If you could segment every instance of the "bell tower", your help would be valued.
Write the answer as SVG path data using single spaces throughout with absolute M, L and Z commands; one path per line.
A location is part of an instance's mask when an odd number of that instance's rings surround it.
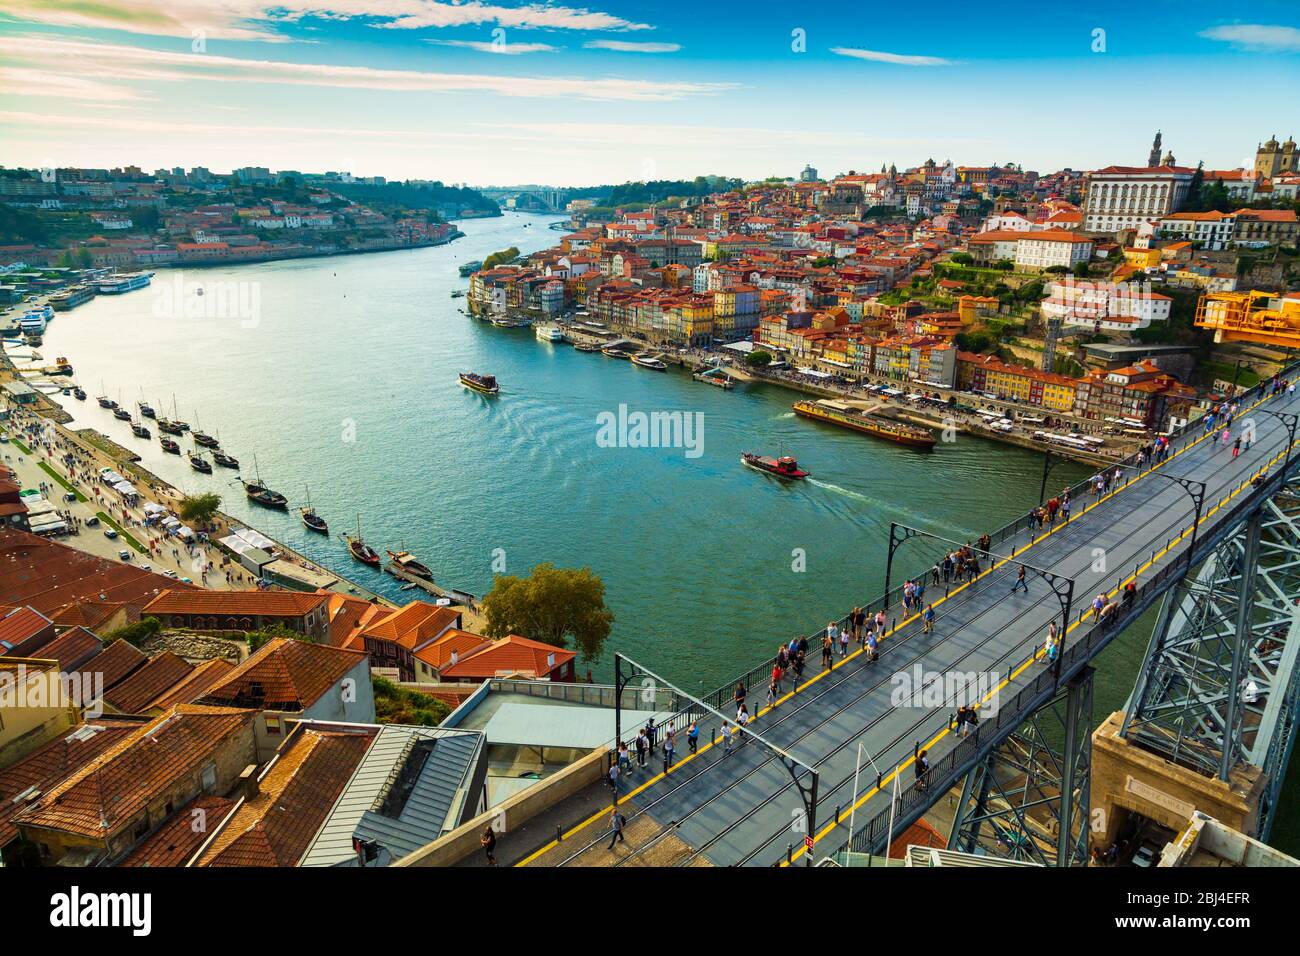
M 1155 135 L 1153 143 L 1148 160 L 1147 167 L 1156 167 L 1160 165 L 1161 155 L 1162 135 L 1159 130 Z

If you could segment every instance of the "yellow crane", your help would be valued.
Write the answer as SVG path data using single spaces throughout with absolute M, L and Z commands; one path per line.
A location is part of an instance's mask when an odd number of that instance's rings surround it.
M 1248 292 L 1217 292 L 1203 295 L 1198 302 L 1194 322 L 1197 327 L 1215 330 L 1215 343 L 1239 341 L 1289 348 L 1300 348 L 1300 294 L 1289 294 L 1253 290 Z

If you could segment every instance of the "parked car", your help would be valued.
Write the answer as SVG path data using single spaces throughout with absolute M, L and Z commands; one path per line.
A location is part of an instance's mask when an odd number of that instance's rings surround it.
M 1144 843 L 1133 856 L 1132 861 L 1132 866 L 1143 868 L 1147 868 L 1154 867 L 1159 859 L 1160 848 L 1151 843 Z
M 98 516 L 90 516 L 84 522 L 87 527 L 94 527 L 98 526 L 100 522 Z
M 119 551 L 119 557 L 121 561 L 128 562 L 131 560 L 130 551 L 127 549 L 123 549 Z
M 118 533 L 114 528 L 105 528 L 103 533 L 108 540 L 113 540 L 118 538 Z

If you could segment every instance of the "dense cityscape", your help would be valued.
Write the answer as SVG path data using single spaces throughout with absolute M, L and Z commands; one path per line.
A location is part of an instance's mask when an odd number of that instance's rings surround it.
M 392 152 L 300 150 L 293 170 L 249 133 L 228 167 L 188 147 L 103 150 L 3 151 L 0 205 L 0 869 L 87 874 L 51 899 L 51 926 L 150 926 L 138 910 L 110 914 L 113 873 L 163 868 L 499 868 L 979 868 L 1125 870 L 1100 926 L 1249 927 L 1256 908 L 1232 873 L 1299 864 L 1300 813 L 1290 759 L 1300 696 L 1300 497 L 1294 484 L 1300 420 L 1300 154 L 1291 131 L 1260 127 L 1250 141 L 1209 143 L 1191 106 L 1155 111 L 1143 132 L 1028 155 L 1025 138 L 971 140 L 918 124 L 914 138 L 829 144 L 814 136 L 752 148 L 773 171 L 699 150 L 636 178 L 580 165 L 555 180 L 549 131 L 501 121 L 538 150 L 471 176 L 441 148 L 412 166 L 396 132 L 375 133 Z M 591 80 L 514 74 L 455 81 L 453 75 L 282 62 L 256 83 L 353 83 L 377 104 L 416 89 L 579 100 L 652 116 L 659 100 L 731 95 L 717 76 Z M 441 34 L 458 16 L 505 25 L 512 39 L 428 41 L 506 60 L 560 55 L 562 37 L 656 29 L 637 18 L 553 5 L 420 3 L 366 25 Z M 0 69 L 29 70 L 22 45 L 86 43 L 87 66 L 68 65 L 69 98 L 102 97 L 88 69 L 132 54 L 113 82 L 171 82 L 168 55 L 66 32 L 122 30 L 116 18 L 58 7 L 0 15 Z M 198 3 L 193 43 L 257 44 L 338 15 L 288 8 L 233 17 Z M 1220 25 L 1197 35 L 1245 57 L 1298 49 L 1290 27 Z M 965 68 L 959 59 L 834 47 L 829 54 L 886 70 Z M 675 42 L 589 39 L 584 54 L 661 60 L 682 49 Z M 1161 896 L 1159 873 L 1215 870 L 1208 901 Z M 456 121 L 467 145 L 502 118 Z M 590 135 L 566 115 L 566 158 Z M 328 128 L 304 112 L 301 143 Z

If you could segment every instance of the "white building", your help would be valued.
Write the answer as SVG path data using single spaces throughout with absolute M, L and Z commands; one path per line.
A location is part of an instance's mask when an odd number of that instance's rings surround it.
M 1024 232 L 1029 231 L 1033 226 L 1033 222 L 1019 212 L 1008 211 L 1000 214 L 989 216 L 985 221 L 982 227 L 981 232 L 996 231 L 1011 231 Z
M 1172 299 L 1131 283 L 1096 282 L 1070 279 L 1065 281 L 1049 283 L 1046 287 L 1046 298 L 1040 303 L 1043 319 L 1061 318 L 1065 326 L 1084 327 L 1098 331 L 1131 332 L 1169 319 Z
M 1146 221 L 1163 217 L 1179 210 L 1186 199 L 1195 170 L 1189 167 L 1163 166 L 1133 167 L 1111 166 L 1088 173 L 1084 207 L 1084 230 L 1095 233 L 1110 233 L 1133 228 Z
M 1156 224 L 1157 234 L 1163 239 L 1173 239 L 1200 243 L 1203 249 L 1219 250 L 1227 247 L 1232 241 L 1235 232 L 1236 214 L 1212 211 L 1175 213 L 1160 219 Z
M 1093 241 L 1085 235 L 1064 230 L 1028 231 L 1017 240 L 1014 263 L 1017 269 L 1043 269 L 1060 266 L 1070 269 L 1081 263 L 1086 263 L 1092 257 Z

